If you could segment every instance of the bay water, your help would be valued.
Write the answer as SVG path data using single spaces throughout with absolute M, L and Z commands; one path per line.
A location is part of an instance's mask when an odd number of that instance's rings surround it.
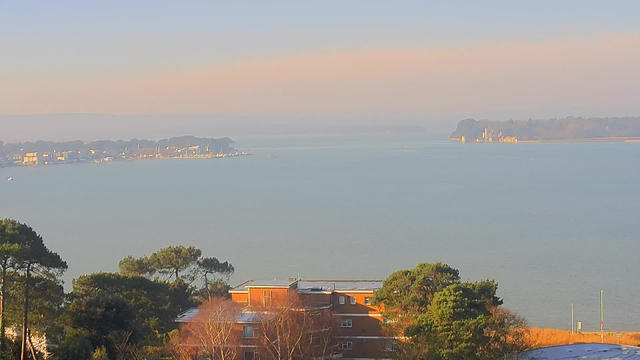
M 640 330 L 640 143 L 572 143 L 462 144 L 431 135 L 310 136 L 237 139 L 237 148 L 250 151 L 254 155 L 234 158 L 139 161 L 0 169 L 0 215 L 28 223 L 44 237 L 46 244 L 70 264 L 64 280 L 70 290 L 71 279 L 86 273 L 117 270 L 118 261 L 127 255 L 142 256 L 168 245 L 192 245 L 201 248 L 205 256 L 215 256 L 236 266 L 232 285 L 251 278 L 383 279 L 395 270 L 411 268 L 419 262 L 445 262 L 459 269 L 464 280 L 496 279 L 505 306 L 526 317 L 531 325 L 567 329 L 571 327 L 570 306 L 575 303 L 575 321 L 582 321 L 585 330 L 599 330 L 600 289 L 605 293 L 605 330 Z

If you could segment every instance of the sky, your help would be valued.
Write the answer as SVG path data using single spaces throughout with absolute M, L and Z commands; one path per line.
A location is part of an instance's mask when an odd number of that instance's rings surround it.
M 271 124 L 373 123 L 423 125 L 429 132 L 450 132 L 461 118 L 523 119 L 572 116 L 611 116 L 640 115 L 640 1 L 426 1 L 248 1 L 244 2 L 139 0 L 135 1 L 64 1 L 0 0 L 0 140 L 94 138 L 102 136 L 168 136 L 190 131 L 233 133 Z

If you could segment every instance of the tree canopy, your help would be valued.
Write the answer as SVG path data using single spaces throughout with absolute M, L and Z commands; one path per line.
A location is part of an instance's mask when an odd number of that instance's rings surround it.
M 65 294 L 60 277 L 68 267 L 62 257 L 47 247 L 40 235 L 27 225 L 11 219 L 0 220 L 0 359 L 27 359 L 42 358 L 33 345 L 32 334 L 45 335 L 48 343 L 55 346 L 54 359 L 73 359 L 77 360 L 102 359 L 114 360 L 125 359 L 160 359 L 170 355 L 166 344 L 175 339 L 177 324 L 173 321 L 180 313 L 198 304 L 201 298 L 212 298 L 226 293 L 228 279 L 235 269 L 228 261 L 223 262 L 214 257 L 202 257 L 202 251 L 192 246 L 169 246 L 141 258 L 126 257 L 119 262 L 120 273 L 97 273 L 80 276 L 73 281 L 73 292 Z M 5 336 L 5 328 L 11 328 L 18 336 Z M 204 286 L 193 285 L 196 279 L 203 279 Z
M 75 330 L 71 336 L 84 336 L 89 340 L 93 348 L 105 347 L 110 359 L 114 358 L 118 352 L 118 345 L 126 335 L 128 344 L 145 344 L 149 346 L 161 346 L 175 328 L 173 321 L 179 313 L 195 305 L 188 288 L 177 284 L 155 281 L 143 277 L 112 273 L 96 273 L 82 276 L 74 280 L 71 301 L 65 317 L 68 327 Z
M 201 250 L 191 246 L 187 247 L 183 246 L 168 246 L 150 255 L 147 261 L 150 267 L 160 274 L 168 275 L 170 278 L 175 276 L 174 280 L 180 279 L 180 273 L 190 269 L 197 263 L 202 254 Z M 187 274 L 191 280 L 193 278 L 193 274 Z
M 460 282 L 459 271 L 445 264 L 439 262 L 437 263 L 420 263 L 414 269 L 394 271 L 385 281 L 382 288 L 376 293 L 375 298 L 378 303 L 384 303 L 386 311 L 400 311 L 404 313 L 418 313 L 425 310 L 436 293 L 450 285 Z
M 130 255 L 121 260 L 119 263 L 119 269 L 120 273 L 127 275 L 136 276 L 152 276 L 156 273 L 156 269 L 153 268 L 149 263 L 148 258 L 144 257 L 140 258 L 135 258 Z
M 157 359 L 165 358 L 180 348 L 175 346 L 177 325 L 174 321 L 179 314 L 203 301 L 207 304 L 232 304 L 218 296 L 226 293 L 228 280 L 235 270 L 231 263 L 212 257 L 202 257 L 202 251 L 192 246 L 168 246 L 144 257 L 127 256 L 119 262 L 120 273 L 97 273 L 81 276 L 73 281 L 73 292 L 65 295 L 60 276 L 67 268 L 66 262 L 44 244 L 43 238 L 30 227 L 14 220 L 1 220 L 0 228 L 0 331 L 9 326 L 22 329 L 22 335 L 14 341 L 6 338 L 0 344 L 0 355 L 16 354 L 23 359 L 39 358 L 32 343 L 32 331 L 47 336 L 48 341 L 58 345 L 53 358 L 82 360 Z M 492 280 L 463 282 L 457 269 L 443 263 L 420 263 L 414 269 L 400 270 L 391 274 L 374 296 L 375 304 L 382 306 L 385 320 L 384 331 L 390 336 L 403 339 L 397 343 L 397 351 L 388 355 L 399 360 L 446 360 L 463 359 L 478 360 L 493 359 L 521 351 L 526 345 L 523 319 L 501 307 L 503 302 L 497 295 L 498 284 Z M 289 307 L 274 304 L 268 311 L 274 315 L 261 328 L 267 349 L 277 358 L 291 358 L 293 353 L 305 353 L 312 350 L 314 358 L 322 358 L 338 346 L 328 337 L 322 351 L 316 353 L 312 336 L 306 339 L 307 335 L 317 331 L 308 329 L 313 323 L 324 333 L 337 325 L 329 311 L 324 320 L 311 313 L 290 311 L 295 301 L 288 301 Z M 213 325 L 203 328 L 203 322 L 192 326 L 193 334 L 210 333 Z M 204 341 L 201 345 L 211 353 L 216 352 L 216 346 Z M 286 346 L 287 338 L 305 346 Z M 230 333 L 226 327 L 222 333 Z
M 227 261 L 222 262 L 215 257 L 202 257 L 202 251 L 192 246 L 184 246 L 180 245 L 162 248 L 148 256 L 139 257 L 127 256 L 120 261 L 119 268 L 121 274 L 136 276 L 142 276 L 150 278 L 157 274 L 167 280 L 175 282 L 179 281 L 188 284 L 193 284 L 196 279 L 202 280 L 199 292 L 202 297 L 209 298 L 227 295 L 229 277 L 234 273 L 235 269 L 233 265 Z
M 32 328 L 43 333 L 51 333 L 55 325 L 51 322 L 56 315 L 60 315 L 64 298 L 61 282 L 59 278 L 67 268 L 67 264 L 60 256 L 45 245 L 42 237 L 29 226 L 10 219 L 0 220 L 0 297 L 1 301 L 0 310 L 0 353 L 4 356 L 7 349 L 12 346 L 7 342 L 5 328 L 9 325 L 17 329 L 21 316 L 20 359 L 31 357 L 28 353 L 29 349 L 32 357 L 36 356 L 32 340 Z M 16 300 L 22 298 L 21 307 Z M 34 313 L 40 316 L 30 318 Z M 6 306 L 11 301 L 12 307 Z
M 502 301 L 496 294 L 498 285 L 490 279 L 477 282 L 461 282 L 458 270 L 442 263 L 420 263 L 414 269 L 396 271 L 383 283 L 383 287 L 375 294 L 375 301 L 384 306 L 387 323 L 385 330 L 391 336 L 401 335 L 408 340 L 397 343 L 398 351 L 391 355 L 399 359 L 447 360 L 460 359 L 486 359 L 502 355 L 501 351 L 521 350 L 516 346 L 509 347 L 504 345 L 512 340 L 507 334 L 517 321 L 507 316 L 508 312 L 496 310 L 502 305 Z M 494 314 L 501 314 L 503 320 L 497 319 Z
M 228 261 L 220 262 L 216 257 L 206 257 L 199 260 L 197 264 L 199 268 L 199 271 L 203 281 L 203 298 L 205 294 L 210 299 L 217 296 L 218 298 L 223 292 L 226 296 L 226 291 L 228 290 L 228 286 L 226 286 L 230 276 L 234 273 L 235 269 Z M 209 278 L 211 275 L 212 279 Z

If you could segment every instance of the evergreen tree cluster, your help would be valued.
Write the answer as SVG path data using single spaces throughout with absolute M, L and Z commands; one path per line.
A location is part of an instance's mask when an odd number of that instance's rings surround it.
M 494 359 L 512 355 L 524 349 L 526 345 L 524 335 L 526 325 L 523 319 L 501 307 L 503 302 L 496 294 L 498 284 L 491 280 L 485 280 L 477 282 L 462 282 L 458 270 L 442 263 L 420 263 L 413 269 L 394 272 L 384 283 L 382 288 L 375 295 L 375 303 L 384 305 L 385 329 L 389 336 L 404 338 L 395 344 L 396 350 L 391 356 L 400 360 L 449 360 L 468 359 L 473 360 Z
M 73 291 L 65 295 L 60 277 L 68 266 L 60 256 L 46 247 L 41 236 L 27 225 L 8 219 L 0 221 L 0 359 L 44 359 L 46 355 L 58 360 L 123 359 L 165 359 L 170 357 L 168 344 L 177 336 L 177 326 L 174 320 L 179 314 L 206 299 L 227 295 L 227 282 L 234 269 L 228 262 L 221 262 L 215 257 L 201 257 L 202 251 L 194 247 L 172 246 L 161 249 L 147 257 L 136 258 L 129 256 L 121 260 L 119 273 L 95 273 L 81 276 L 73 280 Z M 52 354 L 40 354 L 41 348 L 34 345 L 36 339 L 46 339 L 48 351 Z
M 516 121 L 512 120 L 502 121 L 464 119 L 459 122 L 455 131 L 451 134 L 451 138 L 460 138 L 464 136 L 468 139 L 481 138 L 485 129 L 490 129 L 496 137 L 500 132 L 504 136 L 516 137 L 520 140 L 563 140 L 593 138 L 640 137 L 640 117 L 628 117 L 586 118 L 569 116 L 565 118 L 555 118 L 544 120 L 530 120 Z

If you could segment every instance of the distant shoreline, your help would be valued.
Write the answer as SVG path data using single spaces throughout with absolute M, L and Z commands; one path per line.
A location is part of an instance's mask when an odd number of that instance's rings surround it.
M 640 137 L 597 137 L 595 138 L 585 138 L 563 139 L 554 139 L 532 140 L 520 140 L 509 142 L 493 141 L 493 143 L 583 143 L 606 142 L 617 142 L 636 143 L 640 143 Z M 467 140 L 464 142 L 473 143 L 484 143 L 487 141 L 478 141 L 474 140 Z M 451 138 L 451 141 L 456 141 L 460 142 L 462 140 L 459 138 Z
M 120 140 L 102 140 L 86 143 L 80 140 L 62 142 L 42 141 L 7 144 L 0 143 L 0 166 L 43 166 L 55 164 L 98 163 L 120 161 L 171 158 L 213 158 L 243 156 L 251 153 L 240 152 L 232 147 L 233 141 L 229 138 L 199 138 L 192 136 L 180 136 L 156 141 L 142 139 Z
M 595 138 L 588 138 L 566 139 L 556 139 L 534 140 L 523 140 L 517 142 L 531 143 L 544 142 L 542 143 L 557 142 L 640 142 L 640 137 L 597 137 Z
M 640 142 L 640 117 L 627 116 L 623 117 L 593 118 L 586 118 L 569 116 L 565 118 L 555 118 L 544 120 L 516 120 L 500 121 L 465 119 L 460 121 L 449 138 L 458 139 L 462 142 L 604 142 Z
M 45 164 L 31 165 L 18 164 L 14 163 L 4 164 L 0 164 L 0 169 L 5 168 L 33 168 L 51 166 L 86 164 L 100 164 L 109 163 L 132 162 L 140 161 L 161 160 L 174 160 L 197 159 L 214 159 L 232 157 L 238 157 L 251 156 L 253 153 L 242 151 L 237 152 L 216 154 L 211 155 L 193 156 L 171 157 L 150 157 L 128 158 L 108 160 L 94 161 L 57 162 L 53 162 Z

